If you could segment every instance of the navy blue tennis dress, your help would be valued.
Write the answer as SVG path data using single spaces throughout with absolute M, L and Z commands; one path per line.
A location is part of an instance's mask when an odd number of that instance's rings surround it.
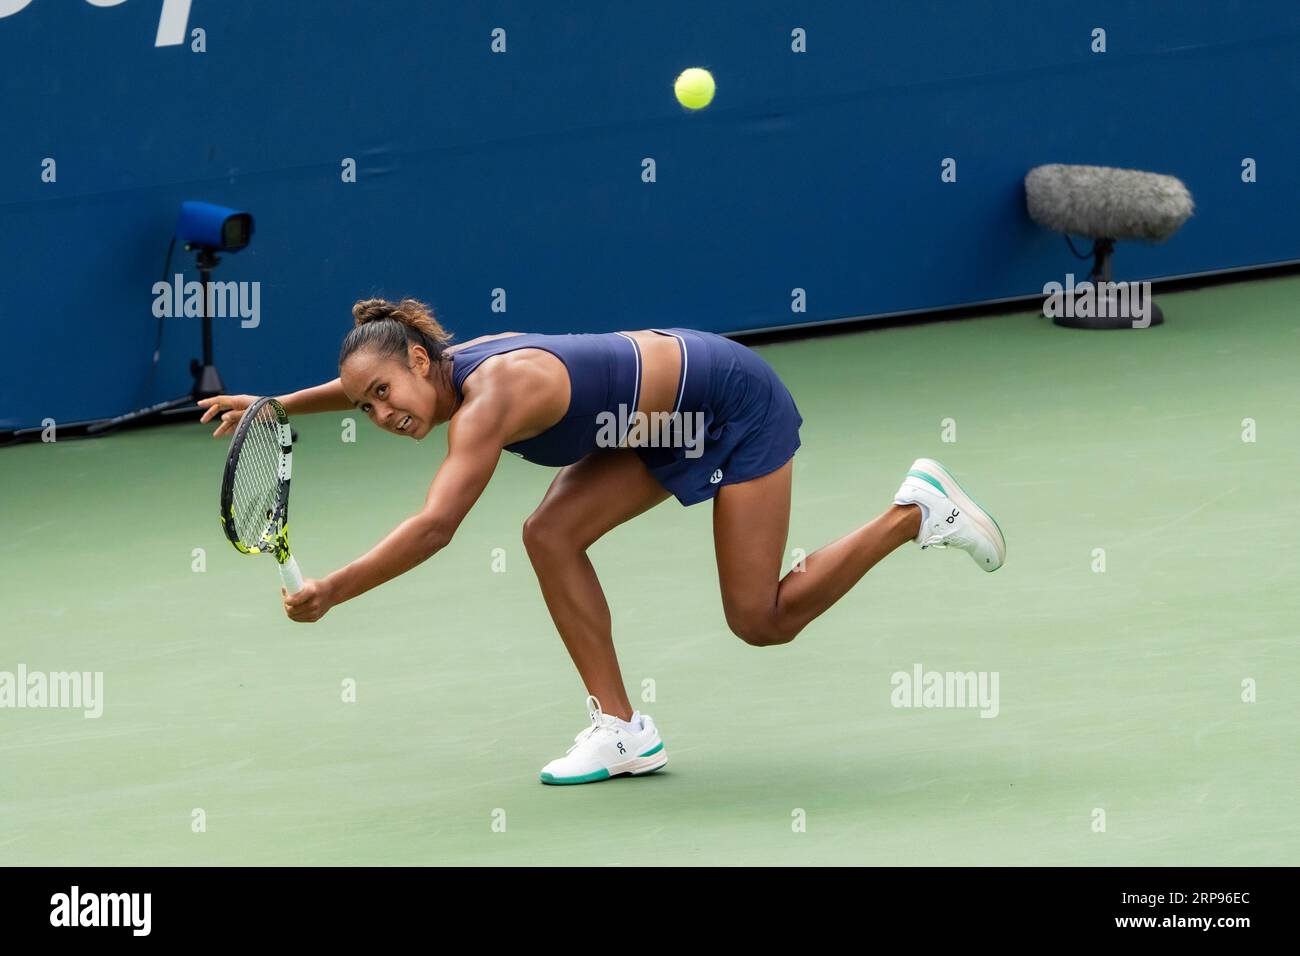
M 691 424 L 701 426 L 691 447 L 676 445 L 633 448 L 658 482 L 687 506 L 713 497 L 720 486 L 760 478 L 787 463 L 800 445 L 799 430 L 802 420 L 791 394 L 769 365 L 750 349 L 716 334 L 678 328 L 651 330 L 677 339 L 682 357 L 674 415 L 692 413 Z M 570 374 L 571 389 L 570 405 L 564 418 L 537 436 L 505 446 L 507 450 L 540 465 L 565 466 L 608 444 L 608 424 L 622 411 L 636 410 L 640 398 L 642 361 L 637 340 L 622 333 L 556 335 L 526 334 L 492 340 L 461 348 L 451 354 L 453 384 L 460 395 L 464 381 L 487 357 L 526 348 L 543 349 L 561 359 Z

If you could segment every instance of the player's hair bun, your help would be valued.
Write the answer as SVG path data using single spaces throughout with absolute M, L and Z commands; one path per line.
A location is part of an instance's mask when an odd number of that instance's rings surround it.
M 435 318 L 431 308 L 418 300 L 405 299 L 395 302 L 380 298 L 356 301 L 352 309 L 355 326 L 345 339 L 340 352 L 339 365 L 351 354 L 361 348 L 374 348 L 385 354 L 405 356 L 408 343 L 422 345 L 435 361 L 441 358 L 442 352 L 452 337 Z

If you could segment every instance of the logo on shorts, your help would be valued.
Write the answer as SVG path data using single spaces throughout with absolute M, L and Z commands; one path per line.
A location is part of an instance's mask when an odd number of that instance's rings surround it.
M 710 483 L 715 484 L 719 483 L 723 477 L 723 472 L 719 469 L 713 472 L 710 478 Z

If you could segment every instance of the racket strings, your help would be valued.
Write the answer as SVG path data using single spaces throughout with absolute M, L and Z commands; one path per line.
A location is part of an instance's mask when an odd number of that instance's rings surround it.
M 236 532 L 245 546 L 254 547 L 259 545 L 271 526 L 279 500 L 281 449 L 278 419 L 273 409 L 268 406 L 260 410 L 256 419 L 250 425 L 240 450 L 234 477 L 232 501 Z

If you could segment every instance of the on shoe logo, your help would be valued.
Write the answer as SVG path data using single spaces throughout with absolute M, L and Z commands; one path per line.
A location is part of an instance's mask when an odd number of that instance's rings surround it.
M 715 484 L 719 483 L 722 479 L 724 473 L 719 469 L 714 471 L 710 478 L 710 483 Z
M 956 519 L 959 515 L 959 511 L 955 509 L 950 513 L 952 514 L 945 519 L 948 524 L 954 524 Z
M 626 750 L 624 745 L 621 741 L 617 743 L 617 748 L 620 754 L 625 754 Z

